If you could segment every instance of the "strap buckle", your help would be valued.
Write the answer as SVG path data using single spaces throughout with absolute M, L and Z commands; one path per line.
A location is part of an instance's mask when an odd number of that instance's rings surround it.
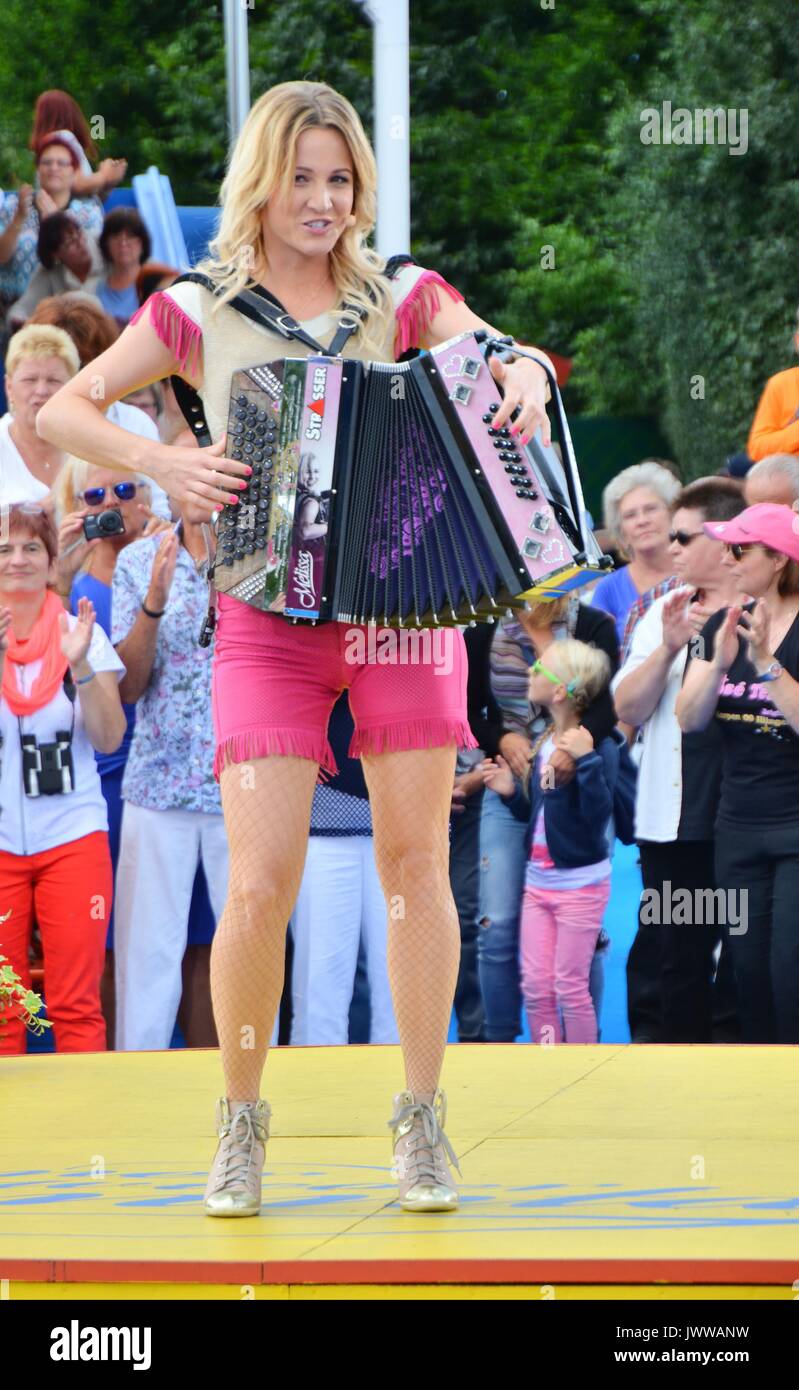
M 271 321 L 274 325 L 283 336 L 290 339 L 295 335 L 297 330 L 300 326 L 294 318 L 289 314 L 285 312 L 277 314 Z

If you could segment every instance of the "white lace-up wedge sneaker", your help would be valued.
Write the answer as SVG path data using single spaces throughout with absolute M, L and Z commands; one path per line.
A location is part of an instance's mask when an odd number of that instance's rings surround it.
M 460 1174 L 457 1158 L 443 1130 L 446 1117 L 446 1095 L 437 1089 L 431 1103 L 420 1101 L 408 1090 L 394 1097 L 395 1114 L 388 1123 L 394 1134 L 394 1159 L 392 1173 L 399 1181 L 399 1198 L 402 1209 L 411 1212 L 449 1211 L 457 1209 L 459 1197 L 449 1165 L 450 1161 Z
M 220 1141 L 211 1170 L 204 1197 L 205 1214 L 216 1217 L 241 1217 L 259 1214 L 261 1203 L 261 1185 L 266 1143 L 269 1137 L 270 1107 L 264 1099 L 253 1102 L 230 1102 L 224 1097 L 217 1102 L 217 1131 Z

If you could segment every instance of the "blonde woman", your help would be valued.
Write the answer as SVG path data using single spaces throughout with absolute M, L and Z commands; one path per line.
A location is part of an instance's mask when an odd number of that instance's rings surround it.
M 597 1042 L 597 1019 L 589 988 L 590 969 L 610 891 L 611 867 L 607 834 L 620 758 L 619 741 L 610 734 L 596 744 L 582 718 L 607 688 L 612 669 L 606 653 L 569 638 L 550 644 L 529 670 L 529 700 L 551 712 L 552 725 L 537 739 L 523 789 L 518 788 L 508 763 L 501 756 L 482 765 L 488 789 L 504 798 L 513 814 L 526 825 L 526 867 L 521 919 L 520 945 L 522 988 L 532 1041 L 543 1046 L 561 1042 L 591 1044 Z M 550 761 L 558 750 L 574 760 L 577 772 L 567 784 L 556 787 Z
M 603 520 L 613 542 L 628 563 L 599 581 L 592 592 L 591 603 L 610 614 L 616 623 L 620 646 L 624 642 L 627 619 L 632 605 L 645 598 L 650 602 L 664 591 L 662 587 L 673 575 L 670 552 L 670 518 L 682 485 L 670 470 L 655 461 L 648 460 L 621 471 L 606 487 L 603 494 Z
M 221 596 L 214 671 L 216 765 L 230 845 L 230 887 L 212 955 L 212 991 L 227 1087 L 218 1109 L 220 1143 L 204 1197 L 210 1216 L 257 1215 L 270 1110 L 258 1091 L 282 985 L 285 932 L 301 880 L 318 765 L 333 766 L 326 733 L 329 714 L 341 686 L 348 686 L 356 730 L 351 752 L 362 757 L 373 810 L 376 859 L 385 896 L 402 907 L 389 925 L 389 969 L 407 1076 L 392 1119 L 402 1207 L 421 1211 L 453 1209 L 458 1201 L 443 1130 L 445 1107 L 439 1085 L 458 966 L 460 932 L 448 880 L 448 818 L 457 744 L 472 744 L 466 717 L 466 666 L 461 635 L 452 632 L 451 674 L 441 678 L 430 664 L 405 667 L 347 664 L 340 624 L 299 627 Z M 224 301 L 246 285 L 271 295 L 321 343 L 330 343 L 347 303 L 366 313 L 345 347 L 345 356 L 390 362 L 411 346 L 431 346 L 484 324 L 438 274 L 407 265 L 392 282 L 384 274 L 384 261 L 365 243 L 375 223 L 376 165 L 358 116 L 346 100 L 324 84 L 284 83 L 260 97 L 241 130 L 223 186 L 220 230 L 207 271 L 217 283 L 222 299 L 191 283 L 154 294 L 116 344 L 52 402 L 40 426 L 47 437 L 116 469 L 145 470 L 181 500 L 200 501 L 206 516 L 246 487 L 249 466 L 224 458 L 224 434 L 232 371 L 286 356 L 286 340 L 241 316 Z M 200 449 L 162 445 L 147 452 L 101 418 L 90 385 L 99 372 L 111 399 L 176 372 L 200 391 L 215 445 Z M 506 390 L 496 423 L 520 411 L 514 429 L 525 437 L 540 427 L 547 441 L 545 373 L 525 359 L 491 368 Z M 255 1046 L 241 1047 L 245 1027 Z
M 46 325 L 29 325 L 18 332 L 11 341 L 5 364 L 6 379 L 5 384 L 9 410 L 0 420 L 0 503 L 43 502 L 55 483 L 64 460 L 64 452 L 58 445 L 40 438 L 36 430 L 37 417 L 42 406 L 79 371 L 78 352 L 68 334 L 59 328 Z

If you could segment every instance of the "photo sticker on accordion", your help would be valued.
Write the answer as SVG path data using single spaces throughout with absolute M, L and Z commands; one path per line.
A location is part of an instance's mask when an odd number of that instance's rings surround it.
M 453 389 L 450 395 L 450 399 L 456 403 L 464 405 L 468 404 L 472 394 L 472 388 L 459 382 Z

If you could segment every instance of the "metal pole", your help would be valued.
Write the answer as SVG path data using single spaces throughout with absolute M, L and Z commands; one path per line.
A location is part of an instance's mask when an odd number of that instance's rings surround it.
M 375 148 L 378 171 L 378 215 L 376 241 L 377 250 L 384 256 L 410 250 L 410 137 L 409 66 L 409 0 L 358 0 L 373 25 L 373 67 Z
M 250 108 L 250 82 L 247 14 L 252 5 L 242 0 L 224 0 L 225 48 L 228 109 L 228 121 L 231 144 L 235 141 Z

